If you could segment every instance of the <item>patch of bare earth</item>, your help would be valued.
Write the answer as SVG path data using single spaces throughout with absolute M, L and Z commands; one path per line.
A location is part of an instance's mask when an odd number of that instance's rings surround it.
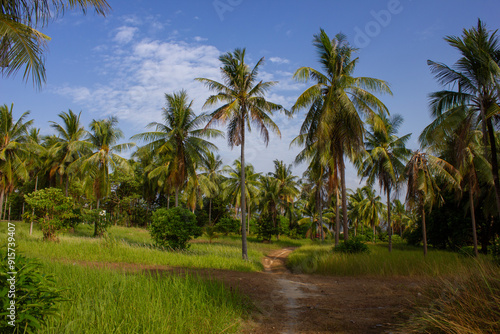
M 160 266 L 108 263 L 84 263 L 91 266 L 109 267 L 117 269 L 154 271 L 160 274 L 189 274 L 221 281 L 232 290 L 237 290 L 251 299 L 256 307 L 249 320 L 244 324 L 242 333 L 303 333 L 307 334 L 318 333 L 356 333 L 365 334 L 398 332 L 397 324 L 404 320 L 404 315 L 410 308 L 417 297 L 421 281 L 406 277 L 396 278 L 345 277 L 297 274 L 290 273 L 285 266 L 286 260 L 294 248 L 286 248 L 271 252 L 263 261 L 265 272 L 259 273 L 249 273 L 212 269 L 189 269 Z

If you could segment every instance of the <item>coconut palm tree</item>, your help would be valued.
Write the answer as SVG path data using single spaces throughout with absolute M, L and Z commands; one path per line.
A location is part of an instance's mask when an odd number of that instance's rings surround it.
M 370 130 L 367 132 L 365 145 L 367 154 L 357 161 L 358 168 L 358 172 L 363 178 L 367 177 L 367 185 L 371 188 L 377 179 L 380 189 L 384 191 L 387 197 L 387 216 L 388 230 L 389 252 L 392 251 L 391 199 L 391 190 L 397 190 L 400 181 L 403 174 L 407 158 L 411 155 L 411 151 L 405 147 L 405 143 L 410 139 L 411 133 L 399 138 L 396 134 L 399 127 L 403 123 L 403 118 L 398 115 L 388 118 L 384 114 L 380 114 L 369 120 Z
M 29 171 L 27 167 L 26 158 L 30 148 L 26 138 L 28 135 L 28 130 L 34 120 L 25 121 L 30 112 L 23 113 L 16 122 L 13 113 L 13 103 L 10 108 L 6 105 L 0 106 L 0 213 L 2 213 L 5 196 L 13 192 L 18 181 L 28 179 L 29 175 Z
M 196 115 L 192 109 L 193 100 L 190 102 L 186 91 L 182 90 L 180 92 L 169 94 L 165 94 L 166 102 L 166 107 L 162 109 L 164 123 L 153 122 L 148 125 L 148 128 L 154 128 L 156 131 L 146 132 L 133 136 L 132 139 L 138 139 L 150 142 L 144 146 L 144 149 L 149 150 L 160 156 L 161 164 L 150 172 L 152 177 L 158 176 L 162 174 L 168 179 L 167 184 L 173 187 L 175 192 L 175 206 L 177 207 L 179 203 L 179 195 L 189 177 L 195 175 L 197 163 L 201 162 L 209 151 L 217 150 L 217 146 L 205 139 L 214 138 L 222 135 L 221 131 L 214 129 L 204 129 L 199 127 L 208 120 L 207 114 Z
M 240 162 L 242 166 L 241 181 L 241 197 L 242 251 L 242 259 L 248 260 L 245 224 L 246 213 L 245 168 L 245 141 L 246 129 L 250 130 L 251 123 L 259 130 L 267 146 L 269 139 L 269 129 L 280 136 L 279 127 L 272 121 L 271 117 L 274 111 L 284 110 L 282 106 L 266 100 L 265 95 L 276 82 L 272 81 L 268 82 L 257 81 L 259 67 L 264 63 L 264 58 L 260 59 L 252 69 L 245 63 L 245 49 L 237 49 L 233 52 L 228 52 L 218 57 L 222 64 L 221 71 L 223 83 L 205 78 L 196 78 L 203 83 L 212 91 L 218 93 L 209 97 L 204 106 L 210 107 L 223 103 L 211 115 L 211 119 L 207 126 L 218 123 L 227 124 L 227 136 L 229 147 L 240 146 L 241 150 Z
M 86 175 L 86 184 L 90 186 L 95 197 L 97 210 L 99 209 L 101 200 L 107 197 L 110 191 L 110 182 L 109 178 L 110 172 L 118 170 L 127 173 L 133 172 L 128 160 L 117 154 L 136 145 L 133 143 L 127 143 L 117 144 L 119 140 L 124 137 L 122 131 L 117 127 L 118 121 L 114 116 L 107 119 L 101 120 L 93 120 L 90 124 L 90 131 L 87 138 L 90 143 L 91 153 L 79 159 L 72 164 L 69 168 L 77 168 Z M 98 225 L 96 221 L 94 235 L 98 236 Z
M 68 191 L 71 171 L 68 168 L 73 162 L 90 153 L 90 143 L 85 140 L 87 133 L 80 121 L 81 112 L 77 115 L 70 109 L 67 113 L 63 112 L 58 115 L 62 121 L 62 125 L 52 121 L 51 127 L 56 131 L 57 137 L 56 142 L 49 148 L 48 153 L 51 157 L 53 162 L 50 172 L 50 177 L 57 173 L 60 177 L 62 181 L 64 178 L 65 195 L 68 196 Z
M 464 105 L 477 114 L 481 125 L 484 149 L 484 157 L 490 162 L 493 177 L 497 210 L 500 216 L 500 184 L 498 168 L 497 145 L 495 138 L 494 119 L 497 119 L 500 109 L 500 91 L 499 87 L 500 71 L 500 43 L 496 31 L 490 33 L 482 21 L 478 20 L 477 26 L 470 29 L 464 29 L 461 37 L 451 36 L 446 37 L 445 41 L 452 47 L 460 52 L 461 56 L 451 67 L 444 64 L 428 60 L 431 71 L 440 84 L 446 87 L 451 87 L 451 90 L 443 90 L 431 94 L 431 111 L 434 117 L 438 117 L 444 112 L 458 106 Z
M 203 192 L 209 200 L 209 211 L 208 222 L 211 226 L 211 217 L 212 199 L 221 193 L 221 184 L 223 180 L 222 171 L 222 167 L 223 163 L 220 155 L 215 156 L 213 152 L 208 152 L 205 159 L 202 160 L 199 167 L 200 171 L 199 175 L 202 179 L 201 183 L 202 183 L 204 189 Z
M 435 202 L 439 203 L 443 200 L 440 194 L 440 189 L 437 182 L 437 178 L 441 178 L 445 184 L 451 187 L 459 187 L 460 177 L 458 171 L 451 165 L 447 162 L 424 152 L 414 151 L 407 164 L 405 171 L 407 179 L 407 191 L 406 200 L 407 206 L 411 209 L 417 209 L 420 211 L 422 220 L 422 229 L 424 256 L 427 256 L 427 239 L 425 219 L 425 206 L 432 206 Z
M 479 193 L 479 185 L 481 181 L 486 179 L 491 180 L 491 167 L 486 159 L 480 152 L 482 150 L 481 131 L 477 129 L 477 116 L 474 111 L 465 106 L 456 106 L 438 116 L 431 124 L 426 127 L 419 138 L 422 145 L 428 148 L 443 158 L 450 163 L 459 171 L 462 178 L 461 191 L 468 191 L 470 204 L 474 250 L 476 257 L 478 253 L 475 211 L 475 195 Z
M 316 142 L 318 150 L 323 154 L 327 151 L 333 149 L 332 155 L 335 159 L 340 176 L 342 193 L 342 204 L 344 231 L 344 239 L 348 240 L 347 202 L 344 155 L 353 160 L 356 155 L 363 151 L 364 126 L 362 117 L 370 117 L 377 112 L 387 112 L 385 105 L 371 93 L 391 93 L 388 84 L 382 80 L 366 77 L 354 77 L 353 75 L 358 59 L 351 56 L 357 50 L 348 44 L 345 34 L 338 34 L 331 40 L 322 28 L 319 34 L 314 35 L 313 43 L 318 53 L 319 59 L 323 72 L 309 67 L 301 67 L 294 73 L 294 78 L 299 81 L 307 82 L 312 80 L 316 83 L 307 89 L 300 95 L 292 108 L 292 112 L 296 112 L 302 109 L 308 109 L 306 116 L 299 133 L 306 135 L 305 145 L 310 146 Z
M 289 223 L 292 227 L 292 210 L 289 208 L 292 206 L 295 199 L 299 194 L 300 191 L 298 187 L 298 177 L 292 174 L 291 165 L 287 165 L 282 161 L 278 160 L 274 160 L 275 171 L 269 174 L 278 181 L 278 195 L 280 199 L 279 203 L 282 215 L 284 215 L 288 212 L 290 220 Z
M 38 1 L 30 0 L 25 1 L 19 0 L 5 0 L 0 7 L 0 64 L 2 76 L 9 76 L 14 75 L 24 67 L 23 79 L 27 80 L 31 76 L 34 85 L 40 87 L 46 78 L 43 53 L 46 49 L 46 44 L 51 38 L 37 30 L 46 26 L 49 22 L 69 9 L 79 9 L 85 14 L 89 7 L 93 7 L 96 13 L 104 16 L 111 9 L 106 0 L 51 0 Z
M 223 173 L 227 175 L 222 185 L 223 192 L 222 193 L 224 198 L 228 199 L 231 204 L 234 208 L 236 214 L 240 209 L 241 213 L 243 210 L 241 198 L 242 199 L 241 193 L 242 189 L 246 192 L 245 196 L 246 202 L 245 200 L 246 210 L 251 202 L 256 203 L 259 193 L 259 185 L 260 187 L 259 179 L 261 174 L 256 172 L 252 164 L 247 164 L 245 167 L 245 183 L 244 187 L 241 186 L 242 163 L 238 160 L 234 160 L 233 167 L 227 166 L 223 167 Z M 245 224 L 242 225 L 242 230 L 245 229 Z M 248 216 L 250 216 L 250 211 L 248 211 Z
M 365 186 L 360 190 L 364 197 L 360 204 L 359 213 L 361 218 L 364 223 L 369 225 L 373 230 L 373 242 L 375 242 L 376 232 L 376 228 L 380 223 L 380 218 L 384 209 L 384 205 L 381 201 L 380 196 L 376 195 L 374 190 L 369 186 Z

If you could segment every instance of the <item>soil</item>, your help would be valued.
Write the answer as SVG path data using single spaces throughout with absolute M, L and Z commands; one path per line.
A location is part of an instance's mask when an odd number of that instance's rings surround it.
M 117 263 L 85 263 L 94 266 L 117 267 L 128 270 L 139 270 L 154 271 L 160 274 L 192 274 L 221 281 L 232 290 L 236 290 L 249 297 L 255 306 L 254 310 L 243 326 L 242 334 L 256 333 L 262 334 L 271 333 L 357 333 L 361 334 L 394 333 L 401 331 L 398 325 L 406 319 L 409 311 L 420 294 L 423 282 L 413 278 L 403 277 L 393 278 L 324 276 L 318 275 L 293 274 L 285 267 L 286 259 L 294 248 L 286 248 L 272 252 L 262 261 L 266 271 L 249 273 L 212 269 L 190 269 Z

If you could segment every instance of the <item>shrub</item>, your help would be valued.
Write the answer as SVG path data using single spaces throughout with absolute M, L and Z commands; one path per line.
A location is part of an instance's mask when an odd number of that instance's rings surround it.
M 83 209 L 83 219 L 89 223 L 94 223 L 95 226 L 94 231 L 94 236 L 103 236 L 107 229 L 111 224 L 111 219 L 110 214 L 105 211 L 107 210 L 97 209 Z
M 263 213 L 259 218 L 257 224 L 258 227 L 257 232 L 258 238 L 262 238 L 265 241 L 270 241 L 272 237 L 272 236 L 276 234 L 276 228 L 274 227 L 274 223 L 271 215 L 269 214 Z
M 353 238 L 339 244 L 339 245 L 333 248 L 334 252 L 338 252 L 350 254 L 361 253 L 369 253 L 369 249 L 367 245 L 357 238 Z
M 237 233 L 239 232 L 241 227 L 241 223 L 239 220 L 229 217 L 224 217 L 219 220 L 215 225 L 218 232 L 223 233 L 227 235 L 230 233 Z
M 153 213 L 150 231 L 151 235 L 157 246 L 164 247 L 176 250 L 189 248 L 188 242 L 191 238 L 201 236 L 202 230 L 197 224 L 196 217 L 192 212 L 184 208 L 177 207 L 169 209 L 161 208 Z
M 24 215 L 24 219 L 30 222 L 32 221 L 36 221 L 40 224 L 42 231 L 44 240 L 56 240 L 58 232 L 71 226 L 71 222 L 76 216 L 73 212 L 73 201 L 71 197 L 66 197 L 62 191 L 62 190 L 55 188 L 48 188 L 39 190 L 25 196 L 26 201 L 30 207 L 34 209 L 34 214 L 28 210 Z
M 50 316 L 59 315 L 57 307 L 58 303 L 65 300 L 61 297 L 62 289 L 56 288 L 56 284 L 53 276 L 42 274 L 42 265 L 35 260 L 16 255 L 13 264 L 8 262 L 7 254 L 2 252 L 1 257 L 2 261 L 0 275 L 0 306 L 1 304 L 0 317 L 2 320 L 0 327 L 0 332 L 5 333 L 29 333 L 34 332 L 38 329 L 47 321 Z M 11 300 L 15 301 L 14 307 L 16 307 L 12 313 Z M 15 287 L 12 291 L 11 282 L 14 282 Z M 17 272 L 12 276 L 9 272 Z M 11 281 L 12 277 L 16 281 Z

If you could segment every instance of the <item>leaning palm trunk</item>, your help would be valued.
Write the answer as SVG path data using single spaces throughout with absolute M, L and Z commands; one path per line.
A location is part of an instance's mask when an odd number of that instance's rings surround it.
M 341 177 L 342 199 L 342 209 L 343 217 L 344 241 L 348 241 L 348 230 L 347 209 L 347 198 L 345 178 L 345 166 L 344 161 L 343 154 L 340 154 L 340 165 Z
M 478 252 L 477 237 L 476 226 L 475 215 L 474 200 L 472 184 L 472 180 L 470 178 L 469 181 L 469 195 L 471 211 L 472 228 L 473 238 L 474 249 L 474 253 L 476 257 L 478 256 Z
M 5 195 L 5 191 L 3 188 L 0 193 L 0 215 L 3 210 L 4 200 Z
M 392 232 L 391 213 L 390 191 L 390 188 L 388 188 L 387 191 L 387 204 L 388 222 L 388 238 L 389 248 L 389 252 L 392 252 Z
M 242 256 L 243 260 L 248 260 L 246 228 L 245 224 L 246 220 L 246 212 L 245 189 L 245 163 L 244 156 L 245 134 L 245 127 L 244 120 L 242 117 L 241 122 L 242 122 L 241 129 L 241 188 L 241 221 L 242 243 Z
M 335 242 L 335 246 L 338 246 L 339 242 L 340 226 L 339 204 L 339 196 L 338 185 L 335 186 L 336 200 L 336 208 L 335 206 L 336 218 L 335 216 L 336 221 Z
M 33 221 L 31 218 L 30 226 L 30 230 L 29 234 L 32 235 L 33 227 Z M 35 185 L 35 190 L 33 191 L 37 191 L 38 179 L 38 175 L 36 176 Z M 34 217 L 35 212 L 34 208 L 33 207 L 32 214 Z
M 424 256 L 428 255 L 427 254 L 427 240 L 426 231 L 425 212 L 425 207 L 423 203 L 421 204 L 422 210 L 422 226 L 423 240 Z

